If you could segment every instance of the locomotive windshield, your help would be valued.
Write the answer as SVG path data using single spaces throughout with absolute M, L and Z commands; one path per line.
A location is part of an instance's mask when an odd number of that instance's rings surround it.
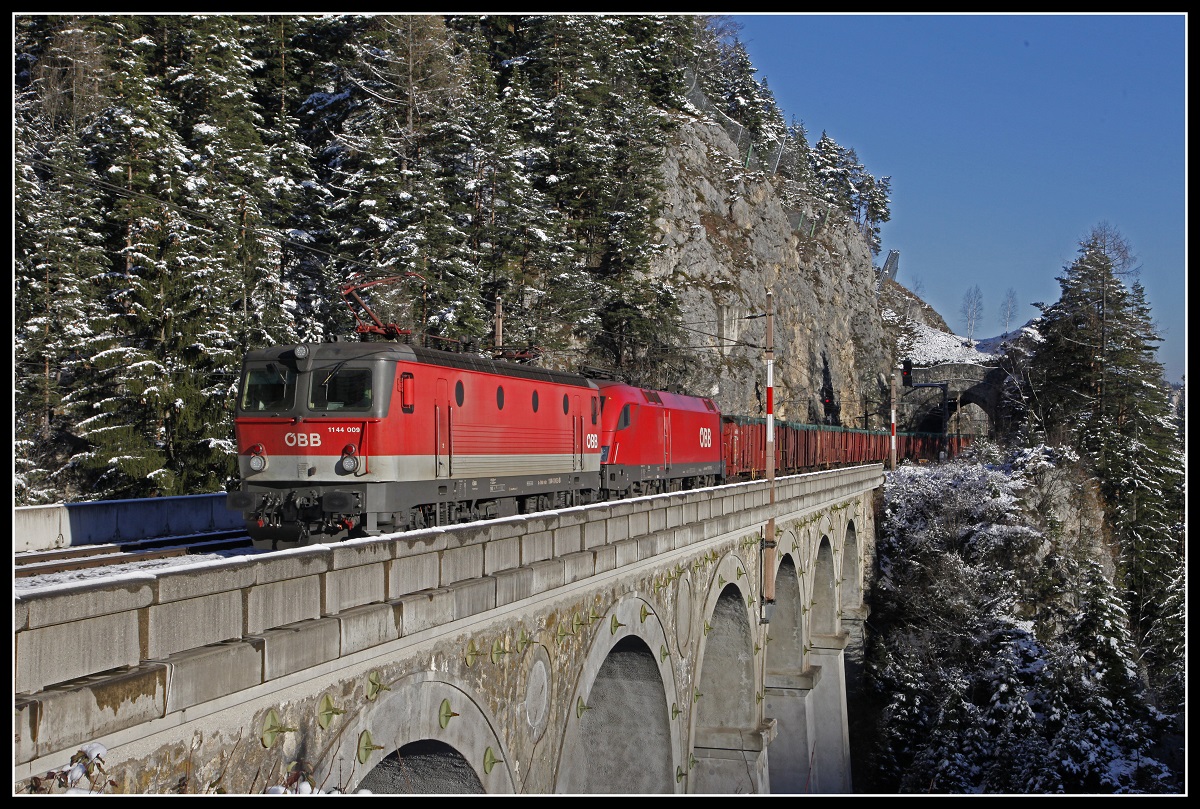
M 615 430 L 619 431 L 628 428 L 632 421 L 631 403 L 626 403 L 623 407 L 619 415 Z
M 262 365 L 248 367 L 244 381 L 241 408 L 248 411 L 277 411 L 290 410 L 295 404 L 295 373 L 291 368 L 274 362 L 269 362 Z
M 310 410 L 348 410 L 365 411 L 371 409 L 372 399 L 372 370 L 368 368 L 347 368 L 340 364 L 330 369 L 315 369 L 311 375 L 311 385 L 308 406 Z

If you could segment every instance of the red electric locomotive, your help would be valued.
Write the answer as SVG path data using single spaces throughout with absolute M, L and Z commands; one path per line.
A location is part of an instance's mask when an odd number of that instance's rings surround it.
M 724 479 L 725 467 L 721 444 L 721 414 L 710 399 L 645 389 L 614 381 L 597 381 L 602 403 L 600 444 L 603 485 L 609 495 L 617 497 L 711 486 Z
M 394 342 L 338 342 L 269 348 L 246 354 L 235 424 L 242 486 L 228 495 L 227 507 L 242 511 L 250 534 L 259 548 L 278 548 L 563 507 L 592 501 L 600 491 L 600 397 L 596 384 L 582 376 Z

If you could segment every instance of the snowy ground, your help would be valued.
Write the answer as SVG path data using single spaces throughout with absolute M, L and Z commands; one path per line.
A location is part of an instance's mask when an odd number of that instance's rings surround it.
M 36 590 L 55 589 L 99 579 L 114 581 L 142 576 L 169 568 L 187 567 L 204 567 L 227 562 L 234 558 L 261 554 L 267 552 L 249 548 L 244 548 L 211 553 L 156 559 L 141 562 L 83 569 L 58 573 L 13 578 L 14 596 Z
M 946 332 L 905 317 L 890 309 L 885 309 L 882 313 L 884 320 L 899 328 L 897 359 L 908 358 L 917 366 L 925 367 L 945 363 L 966 363 L 993 365 L 1000 361 L 1007 348 L 1007 344 L 1023 337 L 1036 336 L 1032 321 L 1019 326 L 1004 334 L 992 337 L 968 339 L 964 336 Z
M 898 347 L 898 357 L 910 359 L 916 366 L 928 366 L 946 363 L 992 364 L 1000 360 L 1001 345 L 1007 338 L 1001 337 L 987 338 L 970 342 L 963 336 L 947 333 L 914 321 L 908 321 Z M 1008 340 L 1019 336 L 1019 330 L 1006 335 Z

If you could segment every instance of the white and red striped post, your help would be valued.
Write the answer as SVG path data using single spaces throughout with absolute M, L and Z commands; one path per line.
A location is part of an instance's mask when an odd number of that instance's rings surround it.
M 890 452 L 891 470 L 896 470 L 897 454 L 896 423 L 896 381 L 894 369 L 890 379 L 890 417 L 891 421 Z
M 776 501 L 775 488 L 774 414 L 773 407 L 773 369 L 774 353 L 773 330 L 773 292 L 768 289 L 766 307 L 766 346 L 765 351 L 767 384 L 766 395 L 766 466 L 769 489 L 770 515 L 766 525 L 763 550 L 763 563 L 762 622 L 767 623 L 770 619 L 770 611 L 775 601 L 775 565 L 776 547 L 774 506 Z

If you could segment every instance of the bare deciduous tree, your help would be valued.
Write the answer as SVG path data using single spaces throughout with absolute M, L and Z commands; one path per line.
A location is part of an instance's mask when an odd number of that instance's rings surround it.
M 914 316 L 919 306 L 918 299 L 923 300 L 925 289 L 923 279 L 918 275 L 914 275 L 908 287 L 913 297 L 909 299 L 906 311 L 906 317 L 911 320 Z
M 107 100 L 104 90 L 106 65 L 100 35 L 88 29 L 86 22 L 82 21 L 54 34 L 47 50 L 35 64 L 32 72 L 44 110 L 53 127 L 66 126 L 73 130 L 79 130 L 91 115 L 103 108 Z
M 976 284 L 965 293 L 961 309 L 961 313 L 964 320 L 968 345 L 974 345 L 973 338 L 982 313 L 982 292 Z
M 1017 299 L 1015 290 L 1010 287 L 1007 291 L 1001 305 L 1000 314 L 1000 318 L 1004 331 L 1004 336 L 1007 337 L 1013 320 L 1015 317 L 1017 309 Z

